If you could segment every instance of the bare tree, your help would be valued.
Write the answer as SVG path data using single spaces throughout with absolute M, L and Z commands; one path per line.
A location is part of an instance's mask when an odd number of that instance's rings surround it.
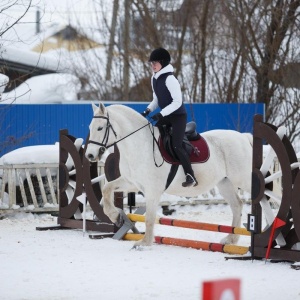
M 5 0 L 0 3 L 0 18 L 1 22 L 0 29 L 0 37 L 3 37 L 9 30 L 13 30 L 14 26 L 22 21 L 22 20 L 27 13 L 29 9 L 32 5 L 32 0 L 22 1 L 21 3 L 17 3 L 20 1 Z M 29 138 L 33 134 L 30 132 L 25 134 L 21 137 L 17 138 L 13 136 L 5 136 L 6 128 L 4 129 L 1 121 L 0 125 L 2 136 L 6 138 L 0 142 L 0 154 L 3 153 L 12 146 L 19 144 L 23 141 Z M 21 4 L 22 9 L 19 14 L 16 18 L 10 17 L 10 10 L 18 5 Z M 1 92 L 3 92 L 6 85 L 8 81 L 6 76 L 0 76 L 2 77 L 0 89 L 0 103 L 1 101 Z M 8 109 L 4 107 L 0 112 L 0 119 L 3 120 L 4 118 L 2 114 L 5 114 L 5 110 Z M 5 49 L 2 43 L 0 43 L 0 57 Z M 0 73 L 3 72 L 3 65 L 0 69 Z
M 129 0 L 125 0 L 124 3 L 124 16 L 125 14 L 124 21 L 124 37 L 123 41 L 124 49 L 124 61 L 123 74 L 124 100 L 127 101 L 129 100 L 129 92 L 130 72 L 130 65 L 129 60 L 130 60 L 129 56 L 130 38 L 130 7 L 131 1 Z
M 290 137 L 298 135 L 299 112 L 299 97 L 297 84 L 300 52 L 298 45 L 300 41 L 300 29 L 299 18 L 300 0 L 228 0 L 224 1 L 214 0 L 186 0 L 182 1 L 142 0 L 123 0 L 124 6 L 119 6 L 117 14 L 117 1 L 114 2 L 112 18 L 108 20 L 104 12 L 100 23 L 94 26 L 96 30 L 103 30 L 108 37 L 109 42 L 107 46 L 106 76 L 99 71 L 95 70 L 95 66 L 86 67 L 80 71 L 90 86 L 89 90 L 94 92 L 96 98 L 115 100 L 126 99 L 139 101 L 151 98 L 150 76 L 151 72 L 147 62 L 150 53 L 154 48 L 162 46 L 170 50 L 176 75 L 182 84 L 184 97 L 192 102 L 213 103 L 264 103 L 266 107 L 266 121 L 288 124 Z M 99 54 L 97 61 L 102 59 Z
M 1 23 L 0 33 L 0 37 L 4 35 L 7 31 L 11 30 L 15 25 L 21 22 L 21 21 L 27 13 L 29 9 L 32 5 L 32 0 L 19 1 L 15 0 L 3 0 L 5 1 L 1 1 L 0 7 L 0 11 L 1 19 L 4 18 Z M 20 4 L 22 9 L 24 10 L 20 12 L 20 15 L 15 18 L 10 17 L 10 16 L 7 12 Z M 20 2 L 22 3 L 17 3 Z
M 283 124 L 298 123 L 300 119 L 298 103 L 299 97 L 296 92 L 290 93 L 278 76 L 284 73 L 283 77 L 289 77 L 286 66 L 293 62 L 300 54 L 299 49 L 296 45 L 299 40 L 299 33 L 300 0 L 275 0 L 277 1 L 263 0 L 250 1 L 242 0 L 236 0 L 234 1 L 227 1 L 226 8 L 230 15 L 229 19 L 239 31 L 236 41 L 243 46 L 241 56 L 247 64 L 247 69 L 245 73 L 250 77 L 255 77 L 252 87 L 256 90 L 255 101 L 261 103 L 265 103 L 266 113 L 266 121 L 279 123 Z M 289 134 L 291 138 L 299 133 L 299 127 L 296 131 L 297 126 L 291 125 Z
M 115 36 L 117 23 L 117 19 L 119 7 L 119 0 L 114 0 L 113 9 L 113 13 L 111 22 L 110 35 L 108 49 L 107 55 L 106 74 L 106 80 L 110 80 L 111 78 L 111 72 L 112 64 L 113 54 L 115 43 Z

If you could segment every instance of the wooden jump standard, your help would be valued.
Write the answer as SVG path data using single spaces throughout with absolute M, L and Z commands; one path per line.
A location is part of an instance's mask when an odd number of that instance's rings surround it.
M 235 234 L 242 235 L 250 236 L 252 234 L 245 228 L 235 227 L 224 225 L 213 224 L 209 223 L 195 222 L 191 221 L 174 219 L 167 218 L 161 217 L 163 218 L 158 218 L 155 223 L 162 225 L 172 226 L 179 227 L 194 229 L 201 230 L 218 232 Z M 145 217 L 144 215 L 132 214 L 127 214 L 127 216 L 131 221 L 136 222 L 145 222 Z

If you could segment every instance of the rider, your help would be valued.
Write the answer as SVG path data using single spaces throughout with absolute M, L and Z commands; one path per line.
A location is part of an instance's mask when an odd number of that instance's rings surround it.
M 175 153 L 183 167 L 186 177 L 186 181 L 181 184 L 184 187 L 196 186 L 198 183 L 195 177 L 188 154 L 182 146 L 185 133 L 187 119 L 187 115 L 185 107 L 183 103 L 181 89 L 178 81 L 173 74 L 174 68 L 170 63 L 171 59 L 169 52 L 163 48 L 159 48 L 152 51 L 149 61 L 152 67 L 153 75 L 151 79 L 151 83 L 153 92 L 153 100 L 142 114 L 143 116 L 147 116 L 152 111 L 153 111 L 158 107 L 162 110 L 151 117 L 153 120 L 157 121 L 156 126 L 160 128 L 163 125 L 172 126 L 173 133 L 172 136 L 172 141 Z

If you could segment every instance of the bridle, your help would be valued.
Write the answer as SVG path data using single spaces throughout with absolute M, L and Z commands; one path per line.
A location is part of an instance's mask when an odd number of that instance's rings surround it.
M 93 116 L 93 118 L 95 118 L 106 119 L 107 123 L 106 126 L 106 130 L 103 139 L 101 143 L 97 142 L 98 141 L 89 140 L 87 144 L 92 143 L 90 144 L 95 144 L 101 147 L 99 149 L 99 154 L 103 155 L 102 154 L 106 151 L 105 150 L 115 145 L 119 142 L 147 126 L 151 125 L 151 123 L 149 122 L 145 125 L 132 132 L 119 140 L 116 141 L 110 144 L 107 144 L 109 137 L 110 129 L 111 129 L 117 139 L 117 135 L 109 119 L 109 115 L 106 116 Z
M 110 129 L 111 129 L 117 139 L 117 135 L 111 123 L 110 122 L 108 114 L 106 118 L 106 116 L 93 116 L 93 118 L 105 119 L 107 121 L 105 133 L 103 139 L 101 143 L 96 141 L 90 140 L 89 139 L 88 143 L 95 144 L 101 147 L 99 149 L 99 154 L 103 154 L 107 148 L 108 148 L 114 145 L 115 143 L 108 145 L 107 144 L 109 137 Z

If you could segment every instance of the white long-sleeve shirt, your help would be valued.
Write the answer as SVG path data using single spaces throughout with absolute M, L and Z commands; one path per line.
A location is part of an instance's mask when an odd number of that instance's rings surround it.
M 182 99 L 182 95 L 180 85 L 178 81 L 174 75 L 171 75 L 167 77 L 166 81 L 166 85 L 170 93 L 172 98 L 172 102 L 167 106 L 163 109 L 160 112 L 162 116 L 166 116 L 170 114 L 176 110 L 181 106 L 183 101 Z M 169 64 L 158 72 L 153 74 L 152 79 L 151 77 L 151 82 L 153 93 L 153 98 L 152 102 L 147 107 L 151 110 L 149 111 L 154 111 L 158 106 L 158 100 L 153 87 L 153 77 L 156 79 L 161 75 L 165 73 L 171 72 L 175 72 L 173 66 Z

